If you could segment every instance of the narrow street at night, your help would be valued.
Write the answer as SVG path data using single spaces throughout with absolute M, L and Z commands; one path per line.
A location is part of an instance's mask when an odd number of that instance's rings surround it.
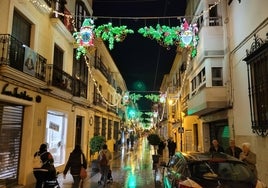
M 114 157 L 111 164 L 113 181 L 114 182 L 108 183 L 106 187 L 113 188 L 119 188 L 123 187 L 126 188 L 130 188 L 161 187 L 161 171 L 160 173 L 161 168 L 158 168 L 157 173 L 153 169 L 152 159 L 153 149 L 148 143 L 146 137 L 142 137 L 135 144 L 133 149 L 128 149 L 125 145 L 121 151 L 114 153 Z M 103 187 L 103 185 L 99 185 L 98 182 L 100 180 L 101 174 L 99 173 L 93 173 L 91 168 L 89 166 L 88 171 L 89 177 L 85 180 L 83 188 L 92 188 Z M 65 180 L 61 173 L 58 178 L 59 183 L 62 188 L 71 188 L 72 184 L 72 176 L 68 173 Z M 167 155 L 167 148 L 164 151 L 163 157 L 160 158 L 160 161 L 164 161 L 168 160 Z

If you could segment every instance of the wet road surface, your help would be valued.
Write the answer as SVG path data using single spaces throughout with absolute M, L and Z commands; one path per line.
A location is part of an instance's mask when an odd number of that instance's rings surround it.
M 148 143 L 146 138 L 141 138 L 135 143 L 134 148 L 130 149 L 125 147 L 121 148 L 121 152 L 114 153 L 114 157 L 111 163 L 112 174 L 113 182 L 106 185 L 106 187 L 113 188 L 149 188 L 153 187 L 157 188 L 162 187 L 160 182 L 161 180 L 161 167 L 157 171 L 153 170 L 152 159 L 153 149 Z M 84 181 L 83 186 L 85 188 L 94 188 L 103 187 L 103 185 L 99 185 L 98 182 L 100 179 L 101 175 L 100 173 L 94 174 L 89 166 L 88 171 L 89 177 Z M 58 180 L 62 188 L 71 188 L 72 184 L 72 177 L 68 172 L 66 180 L 62 178 L 62 174 L 59 175 Z M 167 161 L 167 148 L 164 151 L 163 157 L 160 158 L 160 161 Z

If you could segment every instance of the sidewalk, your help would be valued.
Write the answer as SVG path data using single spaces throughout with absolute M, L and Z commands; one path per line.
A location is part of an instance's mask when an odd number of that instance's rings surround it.
M 152 149 L 150 145 L 143 139 L 136 143 L 132 149 L 124 147 L 121 148 L 120 151 L 112 153 L 113 159 L 111 163 L 113 182 L 112 184 L 108 184 L 107 188 L 145 188 L 149 187 L 162 188 L 162 173 L 163 168 L 158 165 L 163 161 L 168 162 L 168 149 L 166 148 L 163 153 L 159 160 L 157 167 L 157 171 L 153 170 L 152 155 Z M 92 168 L 90 163 L 87 169 L 88 174 L 88 178 L 84 179 L 83 187 L 88 188 L 94 188 L 103 187 L 100 185 L 98 185 L 98 180 L 99 182 L 101 176 L 100 173 L 93 172 Z M 72 177 L 69 172 L 64 180 L 62 173 L 58 175 L 58 181 L 61 188 L 71 188 L 73 181 Z
M 57 180 L 58 178 L 58 182 L 61 188 L 70 188 L 72 185 L 73 181 L 72 174 L 71 176 L 70 171 L 68 171 L 68 173 L 66 175 L 66 179 L 63 178 L 63 173 L 61 173 L 59 174 Z M 90 163 L 87 169 L 88 174 L 88 178 L 84 181 L 91 181 L 96 180 L 93 182 L 97 182 L 100 177 L 99 178 L 99 173 L 93 172 L 91 166 L 91 164 Z M 121 157 L 121 151 L 116 151 L 118 152 L 113 152 L 112 155 L 113 156 L 113 160 L 115 160 L 119 157 Z

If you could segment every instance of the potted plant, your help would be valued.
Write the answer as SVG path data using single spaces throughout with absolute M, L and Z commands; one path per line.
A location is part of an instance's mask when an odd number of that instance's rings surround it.
M 156 146 L 158 146 L 161 140 L 160 136 L 159 135 L 155 133 L 150 133 L 152 134 L 149 134 L 147 138 L 150 145 L 152 145 L 154 149 L 154 155 L 153 153 L 152 158 L 154 163 L 158 163 L 159 159 L 159 155 L 157 155 L 157 151 Z
M 102 146 L 105 142 L 105 138 L 102 136 L 93 136 L 91 139 L 89 144 L 90 148 L 90 155 L 94 155 L 95 153 L 100 151 L 102 147 Z M 92 171 L 94 172 L 98 172 L 99 168 L 98 165 L 98 161 L 97 159 L 93 159 L 91 162 Z

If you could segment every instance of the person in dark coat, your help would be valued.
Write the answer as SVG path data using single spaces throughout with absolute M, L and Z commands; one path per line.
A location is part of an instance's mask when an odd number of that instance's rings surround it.
M 76 145 L 73 151 L 71 152 L 68 160 L 64 170 L 63 173 L 64 180 L 66 177 L 66 175 L 70 168 L 70 172 L 73 178 L 73 183 L 72 188 L 79 188 L 80 180 L 81 182 L 80 173 L 81 167 L 85 167 L 83 168 L 87 169 L 87 162 L 85 158 L 85 156 L 81 149 L 80 145 Z
M 231 139 L 230 142 L 230 146 L 226 149 L 225 153 L 226 153 L 239 159 L 240 155 L 240 154 L 242 151 L 243 150 L 235 145 L 235 140 Z
M 176 142 L 174 142 L 172 138 L 168 140 L 168 147 L 167 145 L 169 153 L 169 157 L 172 157 L 175 153 L 177 146 Z
M 43 164 L 41 168 L 34 168 L 33 171 L 34 175 L 36 179 L 36 184 L 35 188 L 42 188 L 45 181 L 56 177 L 56 170 L 54 166 L 54 161 L 53 157 L 50 152 L 47 151 L 47 144 L 41 144 L 38 151 L 34 154 L 34 157 L 39 156 L 42 161 L 42 165 Z
M 161 138 L 161 140 L 158 146 L 158 154 L 162 156 L 163 154 L 163 150 L 164 150 L 166 145 L 165 144 L 163 140 Z
M 213 153 L 214 152 L 224 152 L 224 151 L 223 147 L 221 147 L 216 139 L 212 140 L 212 145 L 209 150 L 209 151 Z

